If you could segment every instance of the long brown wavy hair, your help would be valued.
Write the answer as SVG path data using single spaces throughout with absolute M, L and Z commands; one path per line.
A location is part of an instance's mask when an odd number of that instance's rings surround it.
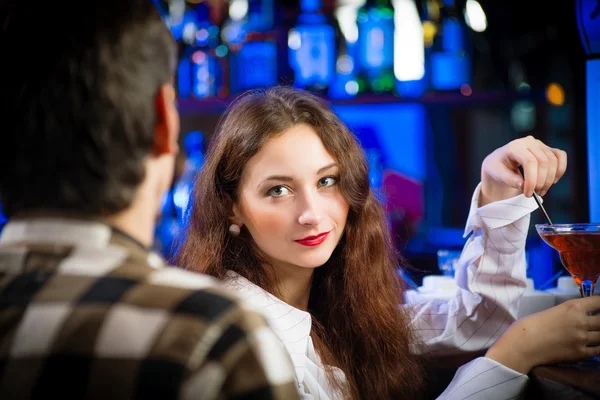
M 238 200 L 242 173 L 246 164 L 261 148 L 268 139 L 281 135 L 292 126 L 306 124 L 314 128 L 324 145 L 340 166 L 340 188 L 350 207 L 343 237 L 328 261 L 315 270 L 309 301 L 309 309 L 314 321 L 312 335 L 320 356 L 325 364 L 339 367 L 345 374 L 348 382 L 344 388 L 347 396 L 355 399 L 418 398 L 422 387 L 422 370 L 416 355 L 412 354 L 409 347 L 413 340 L 409 316 L 400 304 L 404 302 L 404 284 L 397 272 L 401 258 L 393 248 L 383 208 L 370 188 L 365 154 L 356 138 L 321 99 L 307 92 L 285 87 L 275 87 L 251 92 L 239 97 L 226 111 L 210 144 L 202 171 L 195 185 L 188 230 L 177 256 L 177 263 L 183 267 L 223 278 L 228 270 L 232 270 L 271 293 L 278 295 L 272 267 L 244 227 L 238 237 L 232 237 L 228 232 L 233 203 Z M 329 379 L 335 384 L 333 373 L 329 372 Z

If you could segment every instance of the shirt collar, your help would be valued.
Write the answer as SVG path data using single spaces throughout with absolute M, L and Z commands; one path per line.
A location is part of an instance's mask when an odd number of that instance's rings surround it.
M 9 221 L 0 234 L 0 244 L 4 245 L 34 243 L 49 243 L 99 249 L 112 245 L 116 245 L 127 249 L 131 257 L 143 263 L 147 263 L 154 268 L 161 268 L 166 264 L 159 255 L 152 252 L 140 242 L 121 230 L 98 220 L 79 218 L 57 217 L 31 217 L 29 218 L 16 218 Z
M 226 285 L 236 292 L 238 296 L 256 308 L 259 308 L 263 314 L 268 310 L 266 317 L 278 325 L 286 325 L 291 324 L 295 327 L 294 332 L 300 332 L 304 335 L 309 335 L 312 323 L 311 315 L 307 312 L 299 309 L 292 306 L 243 277 L 235 272 L 231 270 L 227 272 Z
M 0 243 L 7 244 L 41 242 L 98 248 L 103 248 L 107 246 L 112 236 L 112 231 L 109 226 L 98 221 L 77 219 L 48 217 L 34 217 L 36 218 L 11 219 L 4 228 L 0 236 Z

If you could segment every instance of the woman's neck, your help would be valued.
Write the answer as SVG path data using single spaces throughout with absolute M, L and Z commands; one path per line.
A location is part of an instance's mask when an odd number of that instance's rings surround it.
M 283 301 L 296 308 L 304 311 L 308 311 L 308 305 L 312 283 L 313 273 L 313 269 L 307 268 L 300 268 L 296 266 L 287 266 L 285 267 L 277 265 L 275 267 L 275 272 L 278 285 L 277 289 Z

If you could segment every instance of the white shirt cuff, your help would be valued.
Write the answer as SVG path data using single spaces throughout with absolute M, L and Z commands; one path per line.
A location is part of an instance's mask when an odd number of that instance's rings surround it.
M 495 202 L 479 207 L 479 200 L 481 193 L 481 183 L 479 183 L 473 194 L 471 205 L 463 237 L 467 237 L 472 231 L 485 227 L 489 229 L 494 229 L 506 226 L 519 220 L 538 208 L 538 206 L 533 197 L 529 198 L 522 194 L 511 198 Z
M 501 400 L 516 398 L 522 393 L 525 388 L 528 381 L 528 376 L 513 370 L 487 357 L 479 357 L 460 367 L 457 371 L 451 383 L 446 389 L 438 398 L 446 400 L 453 399 L 485 400 L 496 399 Z

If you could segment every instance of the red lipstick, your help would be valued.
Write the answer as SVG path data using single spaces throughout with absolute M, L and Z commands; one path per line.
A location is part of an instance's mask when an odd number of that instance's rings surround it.
M 315 236 L 309 236 L 302 239 L 296 240 L 296 242 L 304 246 L 308 246 L 311 247 L 316 246 L 324 242 L 328 236 L 330 232 L 329 230 L 329 232 L 325 232 Z

